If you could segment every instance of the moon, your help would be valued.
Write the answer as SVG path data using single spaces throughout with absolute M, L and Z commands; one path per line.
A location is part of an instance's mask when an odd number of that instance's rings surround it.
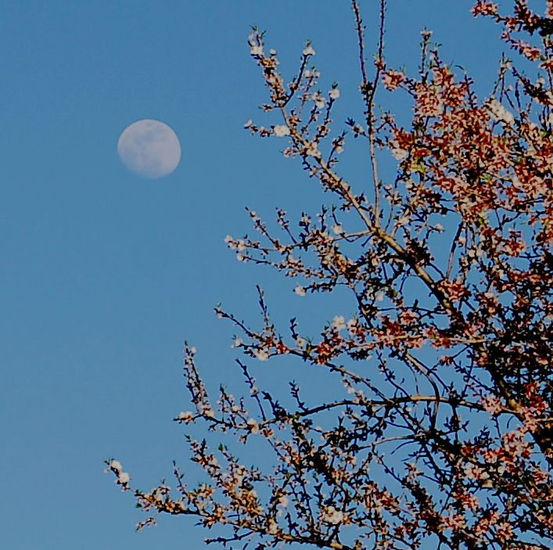
M 143 119 L 130 124 L 120 135 L 117 146 L 118 153 L 122 162 L 129 170 L 147 179 L 157 179 L 171 174 L 177 167 L 181 158 L 181 148 L 179 140 L 175 132 L 166 124 L 160 121 L 151 119 Z

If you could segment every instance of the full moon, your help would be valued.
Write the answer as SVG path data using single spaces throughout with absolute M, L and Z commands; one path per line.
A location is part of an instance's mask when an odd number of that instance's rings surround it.
M 131 171 L 143 177 L 150 179 L 157 179 L 171 174 L 177 167 L 181 158 L 181 148 L 179 140 L 175 132 L 166 124 L 157 120 L 143 119 L 135 122 L 128 126 L 120 135 L 117 146 L 119 156 L 123 164 Z

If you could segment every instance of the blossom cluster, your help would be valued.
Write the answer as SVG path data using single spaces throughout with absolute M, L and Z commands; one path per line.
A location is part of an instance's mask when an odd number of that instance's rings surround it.
M 515 0 L 513 14 L 502 15 L 497 3 L 478 0 L 471 13 L 494 19 L 510 52 L 522 56 L 522 67 L 533 63 L 534 71 L 518 70 L 514 61 L 503 58 L 492 93 L 479 99 L 471 78 L 445 63 L 427 31 L 422 34 L 420 71 L 414 77 L 386 64 L 384 44 L 385 1 L 380 2 L 380 40 L 373 67 L 366 62 L 364 27 L 359 2 L 352 2 L 359 51 L 362 113 L 335 132 L 332 116 L 341 91 L 334 82 L 321 92 L 322 75 L 310 64 L 317 51 L 310 42 L 301 50 L 298 71 L 290 81 L 283 76 L 277 52 L 266 47 L 264 34 L 254 29 L 248 39 L 250 54 L 260 70 L 269 96 L 262 108 L 271 120 L 263 125 L 249 121 L 244 125 L 251 134 L 279 141 L 285 157 L 295 157 L 308 178 L 318 184 L 330 200 L 318 210 L 291 213 L 279 208 L 274 221 L 263 220 L 253 209 L 248 211 L 254 234 L 224 239 L 239 261 L 269 267 L 282 274 L 298 311 L 307 310 L 320 293 L 336 293 L 340 307 L 314 329 L 302 326 L 295 314 L 284 331 L 272 319 L 268 299 L 258 286 L 260 320 L 248 323 L 218 305 L 217 314 L 231 323 L 236 333 L 232 346 L 243 357 L 236 362 L 247 391 L 239 397 L 223 386 L 214 398 L 196 367 L 196 349 L 186 345 L 184 374 L 192 405 L 174 420 L 191 428 L 201 424 L 216 439 L 190 440 L 191 458 L 208 480 L 190 488 L 176 466 L 174 490 L 163 484 L 151 491 L 133 489 L 118 460 L 107 463 L 122 488 L 132 491 L 143 510 L 196 516 L 204 527 L 228 529 L 213 542 L 271 548 L 295 543 L 336 550 L 438 548 L 534 550 L 553 547 L 553 248 L 553 42 L 553 1 L 540 16 L 522 0 Z M 366 142 L 371 184 L 347 180 L 339 160 L 349 136 Z M 297 371 L 287 394 L 277 394 L 253 377 L 253 368 L 270 369 L 284 363 Z M 376 108 L 375 92 L 382 88 L 412 101 L 412 118 L 407 124 Z M 301 388 L 315 373 L 334 385 L 331 399 L 315 397 Z M 260 447 L 273 458 L 272 464 L 255 462 Z M 394 173 L 382 168 L 395 159 Z

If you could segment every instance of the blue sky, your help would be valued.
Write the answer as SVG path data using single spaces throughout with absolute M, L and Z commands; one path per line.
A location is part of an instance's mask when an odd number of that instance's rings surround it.
M 232 1 L 193 2 L 188 0 L 4 0 L 0 37 L 0 148 L 1 152 L 0 253 L 3 260 L 0 272 L 1 452 L 0 547 L 15 550 L 48 548 L 93 550 L 201 547 L 205 533 L 186 518 L 161 518 L 159 527 L 137 534 L 132 530 L 141 515 L 103 472 L 103 458 L 119 457 L 139 487 L 152 487 L 171 471 L 171 460 L 186 456 L 183 430 L 170 420 L 189 405 L 181 371 L 183 340 L 187 339 L 198 348 L 199 365 L 212 386 L 234 377 L 231 327 L 213 316 L 213 306 L 219 301 L 243 318 L 255 316 L 255 282 L 264 285 L 270 304 L 286 299 L 296 310 L 280 312 L 284 318 L 321 312 L 315 300 L 295 301 L 292 282 L 264 270 L 236 262 L 222 240 L 228 232 L 238 237 L 250 229 L 245 204 L 271 219 L 276 205 L 296 214 L 305 208 L 314 211 L 323 199 L 294 161 L 281 158 L 282 142 L 253 139 L 241 128 L 249 117 L 264 124 L 278 123 L 256 109 L 265 99 L 261 78 L 249 57 L 246 39 L 252 24 L 268 31 L 268 45 L 279 50 L 284 74 L 291 76 L 306 39 L 312 40 L 325 87 L 338 80 L 342 94 L 335 123 L 360 114 L 353 25 L 349 3 L 330 0 Z M 414 67 L 418 59 L 419 32 L 425 25 L 434 31 L 446 60 L 463 66 L 488 90 L 500 52 L 495 29 L 485 21 L 472 21 L 469 1 L 390 0 L 386 57 L 392 65 Z M 146 181 L 127 171 L 118 159 L 116 145 L 120 133 L 131 121 L 149 117 L 167 122 L 181 138 L 182 162 L 174 174 L 158 181 Z M 366 181 L 365 160 L 351 157 L 348 175 L 362 186 Z M 370 46 L 376 14 L 366 10 Z

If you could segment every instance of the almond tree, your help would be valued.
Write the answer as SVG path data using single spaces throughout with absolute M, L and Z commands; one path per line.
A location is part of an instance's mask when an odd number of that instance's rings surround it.
M 351 318 L 340 313 L 315 336 L 306 334 L 294 319 L 280 331 L 272 322 L 261 290 L 261 325 L 250 326 L 220 308 L 217 313 L 237 326 L 235 346 L 245 357 L 238 363 L 246 382 L 246 398 L 237 398 L 223 387 L 214 401 L 209 395 L 195 364 L 195 348 L 186 346 L 185 372 L 193 408 L 174 419 L 182 424 L 203 423 L 208 441 L 213 431 L 235 443 L 215 449 L 207 441 L 190 439 L 192 461 L 204 470 L 207 481 L 191 488 L 176 465 L 174 488 L 163 484 L 148 492 L 134 488 L 118 460 L 107 461 L 122 488 L 133 493 L 140 507 L 149 512 L 196 516 L 205 528 L 217 527 L 211 541 L 235 547 L 269 548 L 297 544 L 340 550 L 368 548 L 543 549 L 553 548 L 552 352 L 553 334 L 553 0 L 547 0 L 545 14 L 532 11 L 524 0 L 515 0 L 513 14 L 503 15 L 495 3 L 478 0 L 471 13 L 494 19 L 514 61 L 504 55 L 495 84 L 487 98 L 477 98 L 471 78 L 444 64 L 429 32 L 423 32 L 419 73 L 412 76 L 387 65 L 383 47 L 386 0 L 380 0 L 379 42 L 373 63 L 368 61 L 359 1 L 351 1 L 358 43 L 363 115 L 336 132 L 332 127 L 332 111 L 341 94 L 335 85 L 325 94 L 318 91 L 320 74 L 310 66 L 315 52 L 309 43 L 302 52 L 298 74 L 288 82 L 282 77 L 276 52 L 266 48 L 263 34 L 255 29 L 249 37 L 250 52 L 262 75 L 270 97 L 264 107 L 269 125 L 246 124 L 252 133 L 286 142 L 285 157 L 297 157 L 306 173 L 327 192 L 330 203 L 315 215 L 304 214 L 296 221 L 279 209 L 275 227 L 249 212 L 257 237 L 226 240 L 242 261 L 266 265 L 297 281 L 296 294 L 341 292 L 350 299 Z M 333 400 L 305 400 L 298 384 L 292 383 L 289 397 L 259 387 L 247 365 L 285 355 L 303 373 L 327 371 L 336 383 Z M 366 141 L 372 187 L 369 193 L 340 175 L 338 160 L 347 138 Z M 411 122 L 402 126 L 392 113 L 376 111 L 376 94 L 383 86 L 413 104 Z M 259 465 L 250 449 L 262 446 L 274 456 L 272 464 Z M 389 152 L 395 157 L 395 172 L 384 175 L 381 159 Z

